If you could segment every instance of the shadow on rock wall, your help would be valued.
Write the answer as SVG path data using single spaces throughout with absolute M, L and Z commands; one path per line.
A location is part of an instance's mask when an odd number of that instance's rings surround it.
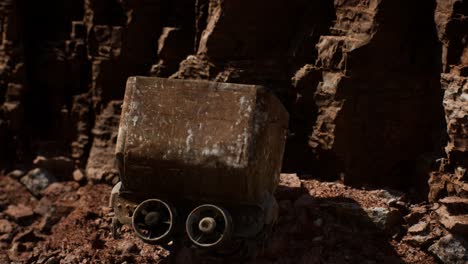
M 207 79 L 224 82 L 260 84 L 270 87 L 284 103 L 290 112 L 290 132 L 284 160 L 284 170 L 329 179 L 341 179 L 350 184 L 368 184 L 406 189 L 424 189 L 434 161 L 442 156 L 440 147 L 445 144 L 445 130 L 440 79 L 442 53 L 434 22 L 435 1 L 329 1 L 242 1 L 202 0 L 154 1 L 76 0 L 65 3 L 53 0 L 26 5 L 24 0 L 4 3 L 1 14 L 6 31 L 1 47 L 5 65 L 1 80 L 7 90 L 3 92 L 0 131 L 3 155 L 10 158 L 5 167 L 28 166 L 37 155 L 49 157 L 66 156 L 74 159 L 77 170 L 93 170 L 88 161 L 94 159 L 94 154 L 112 149 L 119 111 L 110 111 L 123 97 L 126 77 L 134 75 L 147 75 L 186 79 Z M 112 167 L 114 162 L 110 156 L 102 167 Z M 88 179 L 95 180 L 95 173 L 88 173 Z

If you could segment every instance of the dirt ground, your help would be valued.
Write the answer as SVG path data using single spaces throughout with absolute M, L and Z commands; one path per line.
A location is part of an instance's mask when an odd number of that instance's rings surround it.
M 405 212 L 411 205 L 404 202 L 402 196 L 395 195 L 383 190 L 368 190 L 351 188 L 338 183 L 322 182 L 315 180 L 300 180 L 293 175 L 289 175 L 279 188 L 276 195 L 280 208 L 280 216 L 276 227 L 264 249 L 252 263 L 438 263 L 435 259 L 420 249 L 403 242 L 402 238 L 406 235 L 406 224 L 403 219 Z M 111 186 L 105 184 L 83 185 L 73 181 L 52 183 L 37 197 L 33 195 L 20 183 L 12 177 L 0 176 L 0 263 L 166 263 L 175 259 L 174 254 L 157 246 L 145 244 L 134 236 L 130 227 L 122 227 L 120 239 L 114 239 L 111 234 L 111 220 L 114 212 L 108 207 L 108 202 Z M 401 205 L 392 224 L 385 215 L 372 218 L 368 212 L 369 208 L 389 209 L 392 204 Z M 189 254 L 183 252 L 176 255 L 179 263 L 190 263 Z M 383 219 L 383 226 L 378 224 Z

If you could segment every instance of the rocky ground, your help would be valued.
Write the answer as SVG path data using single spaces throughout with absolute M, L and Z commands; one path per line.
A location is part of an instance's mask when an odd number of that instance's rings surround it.
M 402 193 L 387 190 L 359 189 L 346 186 L 338 182 L 324 182 L 312 179 L 301 180 L 294 174 L 283 174 L 276 196 L 280 206 L 280 217 L 277 226 L 264 249 L 253 263 L 453 263 L 467 263 L 468 253 L 464 240 L 449 233 L 437 213 L 444 205 L 439 203 L 429 204 L 411 204 Z M 89 184 L 82 181 L 57 181 L 40 168 L 26 174 L 16 171 L 0 177 L 0 263 L 164 263 L 174 259 L 170 252 L 158 247 L 145 244 L 137 239 L 128 227 L 122 228 L 120 239 L 114 239 L 111 234 L 111 221 L 113 214 L 107 203 L 112 186 L 105 184 Z M 178 263 L 187 263 L 189 255 L 183 252 L 177 255 Z M 456 203 L 446 198 L 445 204 Z

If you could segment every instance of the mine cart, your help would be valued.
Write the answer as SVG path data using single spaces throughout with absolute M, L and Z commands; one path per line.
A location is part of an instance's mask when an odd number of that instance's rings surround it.
M 114 231 L 122 224 L 132 225 L 135 235 L 145 242 L 166 245 L 180 240 L 203 252 L 215 252 L 219 254 L 238 253 L 250 245 L 261 240 L 275 222 L 278 214 L 277 204 L 273 195 L 279 179 L 288 120 L 288 114 L 279 100 L 267 89 L 261 86 L 188 80 L 176 80 L 147 77 L 130 77 L 127 83 L 116 147 L 116 159 L 121 181 L 113 188 L 110 203 L 115 212 Z

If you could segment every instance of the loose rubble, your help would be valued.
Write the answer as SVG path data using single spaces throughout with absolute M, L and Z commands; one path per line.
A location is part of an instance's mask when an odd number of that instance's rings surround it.
M 465 240 L 459 235 L 453 234 L 443 224 L 437 212 L 444 204 L 453 203 L 453 198 L 444 200 L 439 204 L 411 204 L 402 193 L 386 190 L 359 189 L 346 186 L 338 182 L 324 182 L 312 179 L 302 180 L 295 174 L 282 174 L 277 194 L 280 211 L 278 222 L 265 247 L 251 263 L 435 263 L 442 260 L 446 263 L 464 263 L 466 256 Z M 49 185 L 42 191 L 39 201 L 28 191 L 18 192 L 13 188 L 20 180 L 7 176 L 0 176 L 0 192 L 8 195 L 19 195 L 21 203 L 17 204 L 12 200 L 0 208 L 0 260 L 4 262 L 70 263 L 85 262 L 139 263 L 165 261 L 177 259 L 178 263 L 194 263 L 189 250 L 185 249 L 175 254 L 157 246 L 146 244 L 136 238 L 128 226 L 121 228 L 119 239 L 113 239 L 111 233 L 111 220 L 114 214 L 108 206 L 108 202 L 111 186 L 106 184 L 87 184 L 83 186 L 74 181 L 56 182 Z

